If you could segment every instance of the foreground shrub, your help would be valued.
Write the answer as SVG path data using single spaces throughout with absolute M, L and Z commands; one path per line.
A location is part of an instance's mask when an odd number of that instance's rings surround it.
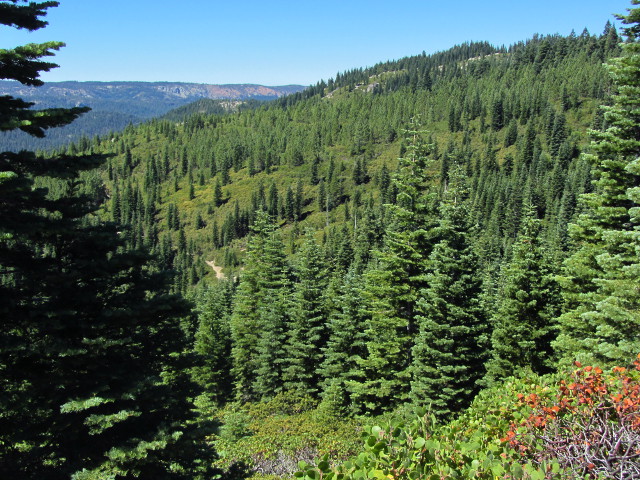
M 222 424 L 217 436 L 213 440 L 220 457 L 219 466 L 225 468 L 237 462 L 245 463 L 254 474 L 254 478 L 266 479 L 292 475 L 297 470 L 299 461 L 311 462 L 317 456 L 328 455 L 334 458 L 344 460 L 357 452 L 360 427 L 356 420 L 348 420 L 340 418 L 307 397 L 286 393 L 280 394 L 270 401 L 252 403 L 240 406 L 228 406 L 217 414 Z
M 418 409 L 414 420 L 407 422 L 395 420 L 365 429 L 361 452 L 346 462 L 333 467 L 329 456 L 322 457 L 315 466 L 303 461 L 295 477 L 307 480 L 396 479 L 426 479 L 435 480 L 452 478 L 499 479 L 533 479 L 602 478 L 633 479 L 640 478 L 640 357 L 632 371 L 617 366 L 607 375 L 598 367 L 582 367 L 571 373 L 509 380 L 478 395 L 472 406 L 454 421 L 440 426 L 424 409 Z
M 578 365 L 578 369 L 571 373 L 568 379 L 561 379 L 555 397 L 519 394 L 519 403 L 531 407 L 531 414 L 521 423 L 513 425 L 506 437 L 512 448 L 519 450 L 522 456 L 540 462 L 550 459 L 556 459 L 565 471 L 565 478 L 613 478 L 622 480 L 640 478 L 640 354 L 631 370 L 621 367 L 614 367 L 608 374 L 598 367 Z
M 559 473 L 559 467 L 555 464 L 540 466 L 529 463 L 521 464 L 516 457 L 515 451 L 505 447 L 498 442 L 483 442 L 483 432 L 476 432 L 468 437 L 455 427 L 438 427 L 432 424 L 432 417 L 425 415 L 408 424 L 400 424 L 372 427 L 366 431 L 367 436 L 361 454 L 336 467 L 331 467 L 328 456 L 323 457 L 314 468 L 305 462 L 300 463 L 301 470 L 295 473 L 296 477 L 313 480 L 324 479 L 348 480 L 353 479 L 406 479 L 483 478 L 487 479 L 528 478 L 540 479 L 545 478 L 545 471 Z

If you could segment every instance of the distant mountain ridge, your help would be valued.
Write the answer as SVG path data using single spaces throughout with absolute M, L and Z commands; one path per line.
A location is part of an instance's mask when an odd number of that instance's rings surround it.
M 227 84 L 221 85 L 174 82 L 82 82 L 76 81 L 50 82 L 40 87 L 29 87 L 13 81 L 0 81 L 0 95 L 8 95 L 17 96 L 36 103 L 38 107 L 87 105 L 96 110 L 106 110 L 146 117 L 164 114 L 171 109 L 202 98 L 243 100 L 248 99 L 269 100 L 300 91 L 306 87 L 300 85 L 268 86 L 253 84 Z M 120 107 L 114 110 L 114 105 Z
M 0 135 L 0 150 L 41 149 L 54 148 L 78 139 L 83 135 L 90 137 L 121 130 L 131 123 L 135 124 L 151 118 L 161 116 L 172 110 L 203 99 L 216 100 L 226 99 L 235 101 L 258 100 L 262 101 L 271 100 L 304 90 L 306 87 L 300 85 L 268 86 L 253 84 L 226 84 L 222 85 L 175 82 L 139 82 L 119 81 L 115 82 L 79 81 L 49 82 L 39 87 L 28 87 L 14 81 L 0 81 L 0 95 L 9 95 L 36 103 L 34 108 L 85 106 L 91 107 L 92 111 L 67 127 L 50 131 L 45 139 L 34 139 L 20 132 Z

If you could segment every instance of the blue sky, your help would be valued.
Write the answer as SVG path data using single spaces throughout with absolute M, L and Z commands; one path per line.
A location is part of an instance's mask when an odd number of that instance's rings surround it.
M 245 1 L 191 0 L 183 2 L 164 0 L 60 0 L 60 7 L 49 9 L 49 27 L 33 33 L 2 27 L 0 48 L 10 48 L 25 43 L 52 40 L 63 41 L 68 45 L 54 57 L 60 68 L 42 76 L 45 81 L 79 80 L 176 81 L 219 84 L 232 83 L 254 83 L 266 85 L 302 84 L 307 85 L 335 76 L 336 72 L 420 53 L 433 53 L 470 40 L 485 40 L 495 45 L 506 45 L 529 38 L 535 33 L 568 35 L 573 29 L 579 34 L 585 26 L 592 33 L 601 34 L 607 20 L 614 21 L 612 13 L 625 13 L 630 4 L 628 0 L 581 0 L 491 1 L 395 0 Z

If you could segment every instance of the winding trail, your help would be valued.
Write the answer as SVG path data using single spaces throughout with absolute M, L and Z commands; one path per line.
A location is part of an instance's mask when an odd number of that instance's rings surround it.
M 215 265 L 215 261 L 211 261 L 206 261 L 206 264 L 210 266 L 214 271 L 216 274 L 216 278 L 219 279 L 225 279 L 226 277 L 222 272 L 223 267 Z

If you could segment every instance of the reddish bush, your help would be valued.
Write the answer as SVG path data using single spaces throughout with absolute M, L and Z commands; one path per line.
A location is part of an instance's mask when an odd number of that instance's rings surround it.
M 534 394 L 526 395 L 518 394 L 519 402 L 530 407 L 531 415 L 518 425 L 514 424 L 504 439 L 522 455 L 540 462 L 551 459 L 557 459 L 566 472 L 578 478 L 597 478 L 640 479 L 640 354 L 632 370 L 615 366 L 608 375 L 600 368 L 576 364 L 578 369 L 572 372 L 569 381 L 561 380 L 556 395 L 543 396 Z

